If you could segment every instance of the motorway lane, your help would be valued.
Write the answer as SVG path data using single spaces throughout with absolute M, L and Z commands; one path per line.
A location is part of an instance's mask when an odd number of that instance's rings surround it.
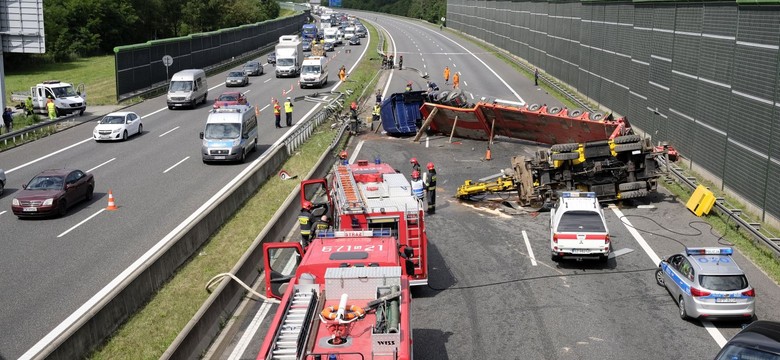
M 0 263 L 0 283 L 5 284 L 0 300 L 4 306 L 0 314 L 0 332 L 6 334 L 0 341 L 0 357 L 16 358 L 30 347 L 155 244 L 245 168 L 247 164 L 203 165 L 200 158 L 200 140 L 197 135 L 202 129 L 213 99 L 226 89 L 222 85 L 227 71 L 211 77 L 207 104 L 198 106 L 195 110 L 167 110 L 164 95 L 127 108 L 143 116 L 144 134 L 119 143 L 99 143 L 89 140 L 94 124 L 79 126 L 0 154 L 0 164 L 9 171 L 6 193 L 0 200 L 0 208 L 8 212 L 0 214 L 0 225 L 5 229 L 1 249 L 4 258 Z M 96 177 L 96 188 L 94 201 L 72 208 L 65 218 L 41 220 L 17 220 L 9 210 L 13 193 L 42 169 L 67 166 L 86 170 L 101 165 L 93 171 Z M 291 97 L 323 90 L 300 90 L 296 79 L 276 79 L 273 74 L 273 67 L 266 65 L 264 75 L 251 78 L 249 87 L 227 89 L 247 92 L 250 103 L 265 107 L 272 96 L 283 99 L 281 91 L 292 88 Z M 261 153 L 290 129 L 273 129 L 273 111 L 268 108 L 261 112 L 259 151 L 252 154 L 248 161 L 258 159 Z M 351 54 L 329 53 L 331 73 L 326 90 L 338 85 L 336 71 L 343 63 L 349 68 L 356 62 L 365 46 L 354 46 Z M 67 233 L 63 233 L 96 213 L 106 205 L 108 188 L 113 190 L 120 209 L 114 212 L 104 211 Z M 316 104 L 309 102 L 296 102 L 293 122 L 300 121 Z M 79 144 L 30 165 L 23 165 L 74 144 Z

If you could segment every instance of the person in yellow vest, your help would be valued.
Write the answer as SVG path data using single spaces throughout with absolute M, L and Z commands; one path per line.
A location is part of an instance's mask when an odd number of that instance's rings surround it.
M 341 82 L 344 82 L 346 79 L 346 71 L 344 66 L 341 67 L 338 74 Z
M 292 126 L 292 121 L 293 105 L 290 97 L 287 97 L 286 101 L 284 104 L 284 108 L 286 116 L 286 124 L 288 127 Z
M 374 129 L 374 123 L 378 123 L 380 120 L 380 116 L 381 108 L 380 103 L 375 103 L 374 108 L 372 114 L 371 130 L 373 131 Z
M 460 72 L 456 72 L 453 76 L 453 85 L 454 89 L 458 89 L 459 87 L 460 76 Z
M 280 128 L 282 127 L 280 123 L 281 117 L 281 107 L 277 99 L 273 99 L 273 107 L 275 119 L 275 126 L 276 128 Z
M 448 84 L 450 76 L 450 70 L 448 66 L 445 66 L 443 74 L 444 75 L 445 83 L 446 84 Z
M 34 107 L 32 99 L 29 95 L 25 103 L 25 108 L 27 116 L 35 114 L 34 113 Z
M 47 108 L 49 116 L 50 119 L 53 120 L 57 117 L 56 110 L 56 106 L 52 98 L 49 98 L 47 104 Z

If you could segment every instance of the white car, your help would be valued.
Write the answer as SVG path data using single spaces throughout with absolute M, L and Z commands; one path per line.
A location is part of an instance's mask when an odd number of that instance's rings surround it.
M 129 136 L 143 133 L 143 125 L 140 116 L 133 112 L 117 112 L 108 114 L 99 121 L 93 132 L 93 139 L 97 141 L 110 140 L 126 140 Z
M 596 258 L 605 263 L 611 251 L 610 237 L 602 209 L 599 203 L 595 192 L 574 192 L 563 192 L 551 212 L 551 232 L 550 241 L 552 260 L 557 262 L 565 258 L 573 258 L 579 260 L 587 258 Z

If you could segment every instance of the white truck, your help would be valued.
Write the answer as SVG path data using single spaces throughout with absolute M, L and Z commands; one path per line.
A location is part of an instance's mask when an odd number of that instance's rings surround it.
M 279 42 L 276 46 L 275 52 L 276 56 L 275 74 L 277 78 L 282 77 L 296 77 L 300 75 L 301 68 L 303 60 L 303 52 L 302 43 L 299 37 L 295 35 L 285 35 L 280 37 Z
M 334 46 L 339 43 L 338 29 L 334 27 L 330 27 L 325 29 L 324 30 L 324 38 L 326 43 L 332 43 Z
M 21 103 L 21 108 L 25 108 L 25 103 L 28 97 L 32 98 L 34 112 L 48 114 L 47 106 L 47 102 L 49 98 L 53 99 L 58 117 L 78 112 L 79 116 L 83 114 L 86 108 L 86 93 L 84 84 L 79 84 L 75 89 L 72 84 L 63 82 L 57 80 L 45 81 L 32 87 L 29 92 L 15 92 L 11 94 L 11 101 Z
M 322 88 L 328 83 L 328 70 L 326 57 L 320 56 L 311 56 L 304 59 L 302 68 L 300 84 L 300 88 L 309 87 L 317 87 Z
M 352 26 L 348 26 L 350 27 L 346 27 L 344 31 L 344 39 L 348 40 L 355 36 L 356 31 L 356 27 Z

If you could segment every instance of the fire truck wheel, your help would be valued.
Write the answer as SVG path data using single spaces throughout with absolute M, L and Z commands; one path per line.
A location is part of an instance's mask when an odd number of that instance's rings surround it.
M 646 183 L 643 181 L 637 181 L 639 182 L 635 182 L 623 183 L 618 185 L 619 191 L 622 192 L 637 190 L 641 189 L 646 187 Z
M 615 137 L 613 141 L 614 141 L 615 144 L 622 144 L 633 143 L 641 141 L 641 137 L 639 135 L 633 134 L 631 135 L 627 135 Z
M 634 190 L 636 191 L 632 191 L 622 192 L 620 194 L 620 199 L 627 199 L 644 197 L 648 194 L 646 190 Z
M 553 152 L 559 153 L 566 152 L 570 152 L 578 149 L 579 148 L 579 144 L 575 143 L 565 143 L 561 144 L 556 144 L 551 146 L 550 150 Z
M 631 143 L 627 144 L 623 144 L 617 145 L 615 147 L 615 152 L 619 152 L 617 153 L 624 152 L 638 150 L 642 149 L 642 144 L 640 143 Z
M 555 161 L 556 160 L 574 160 L 579 158 L 579 153 L 565 152 L 567 153 L 555 153 L 551 154 L 550 158 Z

